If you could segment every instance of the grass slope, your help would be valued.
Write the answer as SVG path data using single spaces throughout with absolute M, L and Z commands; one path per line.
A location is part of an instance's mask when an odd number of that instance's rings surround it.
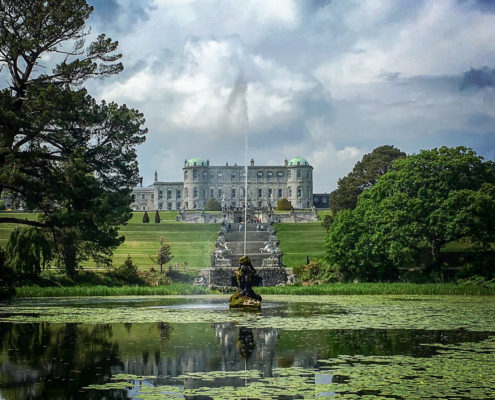
M 312 223 L 286 224 L 274 224 L 277 231 L 276 235 L 280 242 L 279 246 L 283 253 L 283 264 L 290 268 L 299 265 L 306 265 L 306 256 L 311 259 L 318 258 L 322 258 L 325 254 L 326 230 L 322 227 L 320 222 Z
M 186 271 L 193 273 L 200 269 L 209 267 L 211 263 L 211 257 L 219 228 L 219 224 L 190 224 L 175 222 L 177 214 L 176 210 L 160 212 L 161 224 L 154 223 L 154 212 L 148 213 L 151 222 L 143 225 L 142 220 L 143 212 L 135 213 L 126 225 L 121 227 L 120 233 L 127 240 L 114 252 L 113 265 L 121 265 L 129 254 L 137 266 L 142 269 L 149 269 L 153 264 L 149 257 L 150 255 L 155 256 L 159 248 L 161 237 L 172 246 L 172 253 L 174 257 L 168 265 L 178 263 L 182 266 L 186 261 L 188 265 Z M 5 245 L 15 224 L 0 224 L 0 245 Z M 21 213 L 1 213 L 2 216 L 20 218 L 35 219 L 37 214 Z M 82 265 L 88 267 L 94 267 L 94 263 L 88 262 Z

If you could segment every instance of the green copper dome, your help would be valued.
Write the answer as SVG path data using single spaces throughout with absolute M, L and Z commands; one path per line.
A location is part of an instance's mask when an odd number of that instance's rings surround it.
M 290 160 L 288 164 L 290 166 L 304 165 L 309 166 L 309 163 L 305 158 L 301 157 L 295 157 Z
M 186 166 L 206 166 L 206 162 L 203 159 L 195 157 L 196 158 L 190 158 L 192 159 L 188 160 Z

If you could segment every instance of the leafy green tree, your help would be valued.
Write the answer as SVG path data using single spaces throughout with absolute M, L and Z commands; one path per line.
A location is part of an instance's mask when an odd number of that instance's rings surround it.
M 165 243 L 164 239 L 162 236 L 160 239 L 160 249 L 158 250 L 156 258 L 150 257 L 151 260 L 160 266 L 160 272 L 163 273 L 163 265 L 170 261 L 173 257 L 171 254 L 171 246 L 169 243 Z
M 337 212 L 343 209 L 355 209 L 358 197 L 363 191 L 373 186 L 381 176 L 389 170 L 395 160 L 406 157 L 406 155 L 398 149 L 389 145 L 385 145 L 376 148 L 370 153 L 363 156 L 361 160 L 357 162 L 353 169 L 346 177 L 339 179 L 337 189 L 330 194 L 330 208 Z
M 281 198 L 277 203 L 276 207 L 276 211 L 287 211 L 292 209 L 292 205 L 291 204 L 286 198 Z
M 205 211 L 221 211 L 222 209 L 221 204 L 213 197 L 211 197 L 206 203 L 203 209 Z
M 158 223 L 158 225 L 161 221 L 160 214 L 158 210 L 156 210 L 155 215 L 155 223 Z
M 142 218 L 142 223 L 149 223 L 150 219 L 149 220 L 149 216 L 147 212 L 148 211 L 145 211 Z
M 41 269 L 45 269 L 46 266 L 50 261 L 52 257 L 52 248 L 44 233 L 40 228 L 32 227 L 15 227 L 11 233 L 6 248 L 6 262 L 19 276 L 26 275 L 32 276 L 41 274 Z
M 124 240 L 118 236 L 117 226 L 126 222 L 131 216 L 130 204 L 132 187 L 139 182 L 135 147 L 144 141 L 146 130 L 142 128 L 144 116 L 135 110 L 114 103 L 96 102 L 82 85 L 90 78 L 110 76 L 121 72 L 120 54 L 115 53 L 118 43 L 102 35 L 86 46 L 84 40 L 88 33 L 84 23 L 93 9 L 83 0 L 1 0 L 0 5 L 0 64 L 8 74 L 8 86 L 0 90 L 0 193 L 6 190 L 25 202 L 27 208 L 40 210 L 43 216 L 40 220 L 30 221 L 12 217 L 1 217 L 0 223 L 14 223 L 48 228 L 58 256 L 69 274 L 73 273 L 78 262 L 92 257 L 99 261 L 108 262 L 112 250 Z
M 425 272 L 437 274 L 441 273 L 440 250 L 445 243 L 467 238 L 474 246 L 473 251 L 487 250 L 495 240 L 495 170 L 493 161 L 485 161 L 471 149 L 463 147 L 451 148 L 443 147 L 439 149 L 426 150 L 395 162 L 390 171 L 381 177 L 375 185 L 360 196 L 356 209 L 339 212 L 330 229 L 328 241 L 328 261 L 339 265 L 347 276 L 367 280 L 379 280 L 394 279 L 398 273 L 398 268 L 422 268 Z

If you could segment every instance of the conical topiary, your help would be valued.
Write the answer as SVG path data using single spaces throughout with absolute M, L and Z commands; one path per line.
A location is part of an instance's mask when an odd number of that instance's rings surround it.
M 149 217 L 147 213 L 147 211 L 145 211 L 144 215 L 143 213 L 142 223 L 149 223 Z
M 161 221 L 160 214 L 158 210 L 156 210 L 155 215 L 155 223 L 160 223 Z

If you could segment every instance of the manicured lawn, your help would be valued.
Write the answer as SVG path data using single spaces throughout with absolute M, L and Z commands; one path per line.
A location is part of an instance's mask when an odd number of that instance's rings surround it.
M 306 257 L 312 258 L 322 258 L 325 254 L 326 230 L 322 227 L 320 222 L 312 223 L 284 224 L 274 224 L 277 231 L 276 235 L 280 242 L 279 246 L 283 253 L 283 264 L 290 268 L 299 265 L 306 265 Z
M 161 224 L 154 224 L 154 212 L 149 212 L 150 223 L 142 224 L 143 211 L 135 213 L 129 222 L 120 229 L 120 233 L 125 236 L 126 240 L 114 253 L 113 265 L 121 265 L 129 254 L 137 266 L 143 269 L 149 269 L 153 264 L 149 256 L 155 256 L 159 248 L 161 237 L 172 246 L 172 253 L 174 257 L 169 264 L 174 265 L 176 261 L 181 267 L 187 262 L 186 271 L 193 273 L 200 269 L 210 267 L 211 257 L 219 228 L 219 224 L 189 224 L 176 222 L 177 211 L 160 211 Z M 0 224 L 0 243 L 4 247 L 15 224 Z M 32 219 L 36 218 L 36 214 L 24 213 L 0 213 L 1 216 Z M 88 262 L 82 266 L 89 267 L 94 267 L 93 263 Z

